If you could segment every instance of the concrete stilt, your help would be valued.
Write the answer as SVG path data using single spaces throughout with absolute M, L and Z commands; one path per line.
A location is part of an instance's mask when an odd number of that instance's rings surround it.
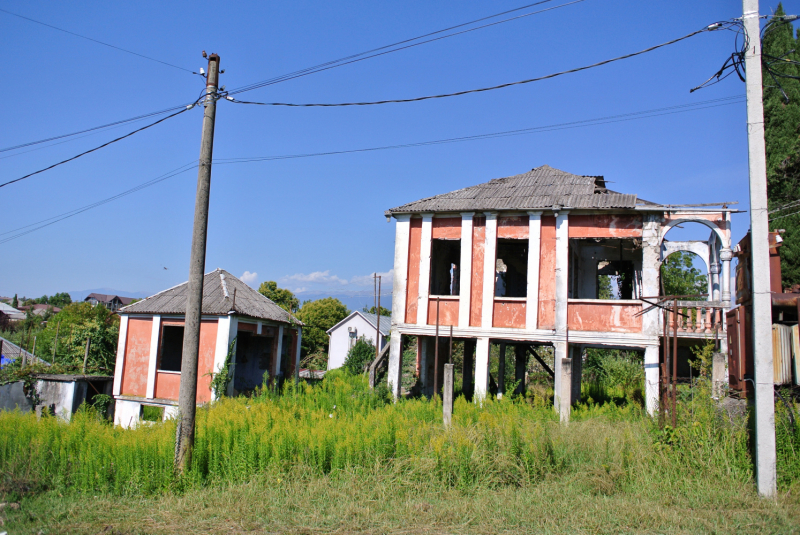
M 391 329 L 389 361 L 387 381 L 390 390 L 395 400 L 399 399 L 401 391 L 402 377 L 402 335 L 395 329 Z
M 660 379 L 659 360 L 659 346 L 646 346 L 644 356 L 645 380 L 644 394 L 646 410 L 652 417 L 659 408 L 659 383 Z
M 572 359 L 566 358 L 561 360 L 561 400 L 559 404 L 559 410 L 560 421 L 563 423 L 568 423 L 570 418 L 572 381 Z
M 454 389 L 454 365 L 449 363 L 444 366 L 443 400 L 443 422 L 445 427 L 449 427 L 452 420 Z
M 489 382 L 489 362 L 490 338 L 487 337 L 477 338 L 476 349 L 475 381 L 474 400 L 481 404 L 486 397 L 488 392 Z

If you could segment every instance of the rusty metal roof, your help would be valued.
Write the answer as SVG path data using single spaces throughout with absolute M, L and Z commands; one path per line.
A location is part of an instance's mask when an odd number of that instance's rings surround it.
M 230 313 L 265 320 L 303 325 L 300 321 L 273 302 L 225 270 L 219 269 L 204 275 L 202 315 L 226 315 Z M 182 284 L 156 294 L 119 310 L 120 314 L 186 314 L 188 281 Z
M 605 180 L 600 176 L 583 176 L 571 174 L 545 165 L 523 174 L 497 179 L 481 184 L 409 203 L 386 211 L 386 216 L 403 213 L 472 211 L 483 210 L 526 210 L 550 208 L 556 206 L 567 208 L 602 209 L 635 209 L 637 204 L 636 194 L 624 194 L 610 191 L 605 188 Z

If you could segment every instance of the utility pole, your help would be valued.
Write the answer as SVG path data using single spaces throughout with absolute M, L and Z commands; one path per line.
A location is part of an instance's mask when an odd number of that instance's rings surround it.
M 220 57 L 212 53 L 208 58 L 207 82 L 199 164 L 197 189 L 187 294 L 187 308 L 185 317 L 184 336 L 182 352 L 179 400 L 179 417 L 176 434 L 175 457 L 175 468 L 181 475 L 191 467 L 192 450 L 194 442 L 199 345 L 205 263 L 214 131 Z
M 755 465 L 757 488 L 760 495 L 773 498 L 777 493 L 776 476 L 776 452 L 774 410 L 773 361 L 772 355 L 770 274 L 768 240 L 768 218 L 764 124 L 762 92 L 761 48 L 758 0 L 743 0 L 743 22 L 746 35 L 749 39 L 749 46 L 745 53 L 749 171 L 751 227 L 751 239 L 753 330 L 755 412 Z

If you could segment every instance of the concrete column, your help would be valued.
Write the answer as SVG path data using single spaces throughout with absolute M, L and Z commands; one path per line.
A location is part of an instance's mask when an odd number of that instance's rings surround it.
M 419 290 L 417 320 L 417 325 L 427 325 L 428 315 L 428 306 L 430 290 L 431 245 L 432 237 L 432 224 L 433 214 L 422 214 L 421 242 L 420 251 L 419 278 Z
M 461 250 L 460 267 L 459 317 L 458 326 L 461 328 L 469 327 L 471 296 L 472 260 L 472 248 L 473 220 L 474 212 L 465 212 L 461 214 L 462 218 L 461 233 Z
M 659 360 L 659 346 L 656 345 L 646 346 L 644 355 L 645 381 L 644 389 L 645 405 L 648 414 L 654 416 L 659 407 L 659 383 L 660 379 Z
M 725 247 L 720 252 L 720 258 L 722 266 L 721 296 L 721 300 L 726 303 L 729 303 L 731 299 L 730 285 L 731 277 L 731 268 L 730 270 L 732 256 L 732 252 L 729 247 Z
M 390 390 L 396 402 L 401 394 L 402 376 L 402 336 L 397 328 L 392 328 L 390 339 L 389 360 L 388 367 L 387 382 Z
M 568 224 L 568 210 L 556 212 L 556 256 L 555 279 L 555 328 L 557 340 L 554 344 L 555 353 L 554 384 L 555 393 L 554 402 L 557 411 L 563 416 L 562 405 L 569 405 L 570 395 L 562 390 L 569 387 L 562 376 L 564 368 L 562 361 L 568 360 L 567 334 L 568 326 L 567 322 L 569 257 Z M 567 408 L 566 414 L 568 418 L 569 413 Z M 566 403 L 561 402 L 566 399 Z
M 497 212 L 485 212 L 486 219 L 485 228 L 484 271 L 483 291 L 482 300 L 482 318 L 481 325 L 485 328 L 491 328 L 493 319 L 493 310 L 495 286 L 496 268 L 497 223 Z
M 395 215 L 396 225 L 395 252 L 393 274 L 392 307 L 392 324 L 396 325 L 405 323 L 408 271 L 409 243 L 410 222 L 411 215 Z
M 471 400 L 474 394 L 474 388 L 473 369 L 474 365 L 475 343 L 475 339 L 469 339 L 464 341 L 464 355 L 462 375 L 462 391 L 466 399 Z
M 718 301 L 720 298 L 720 267 L 719 263 L 712 262 L 709 268 L 711 290 L 709 300 Z
M 154 315 L 152 321 L 152 326 L 150 342 L 150 350 L 147 381 L 146 396 L 149 400 L 154 398 L 154 394 L 159 347 L 160 343 L 161 321 L 161 315 Z
M 121 391 L 122 376 L 124 369 L 124 361 L 127 338 L 127 331 L 129 319 L 127 315 L 122 315 L 120 321 L 120 326 L 117 351 L 114 380 L 112 394 L 115 396 L 120 395 Z
M 231 338 L 231 324 L 236 321 L 230 316 L 223 316 L 218 318 L 217 331 L 214 359 L 211 372 L 214 374 L 218 373 L 224 366 Z M 211 394 L 214 399 L 220 397 L 226 393 L 216 391 Z
M 443 400 L 443 422 L 445 427 L 449 427 L 452 420 L 454 389 L 454 365 L 449 363 L 444 365 L 444 369 Z
M 475 382 L 475 387 L 474 400 L 481 404 L 486 397 L 488 392 L 489 382 L 489 366 L 490 338 L 486 337 L 477 338 L 476 349 Z
M 560 362 L 559 368 L 561 369 L 561 381 L 560 396 L 561 398 L 558 404 L 558 410 L 561 423 L 568 423 L 570 417 L 571 405 L 570 401 L 572 396 L 571 392 L 572 388 L 572 360 L 569 358 L 563 358 Z
M 727 358 L 726 353 L 718 352 L 714 352 L 712 359 L 712 397 L 717 400 L 725 394 L 725 387 L 728 383 Z
M 538 304 L 539 276 L 541 241 L 541 211 L 529 211 L 529 243 L 526 304 L 526 330 L 533 330 L 537 328 L 538 316 Z

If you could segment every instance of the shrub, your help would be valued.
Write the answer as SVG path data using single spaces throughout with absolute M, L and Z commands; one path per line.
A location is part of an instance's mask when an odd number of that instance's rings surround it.
M 349 350 L 343 367 L 355 376 L 364 372 L 366 367 L 370 365 L 375 358 L 375 353 L 376 349 L 374 345 L 362 335 Z

